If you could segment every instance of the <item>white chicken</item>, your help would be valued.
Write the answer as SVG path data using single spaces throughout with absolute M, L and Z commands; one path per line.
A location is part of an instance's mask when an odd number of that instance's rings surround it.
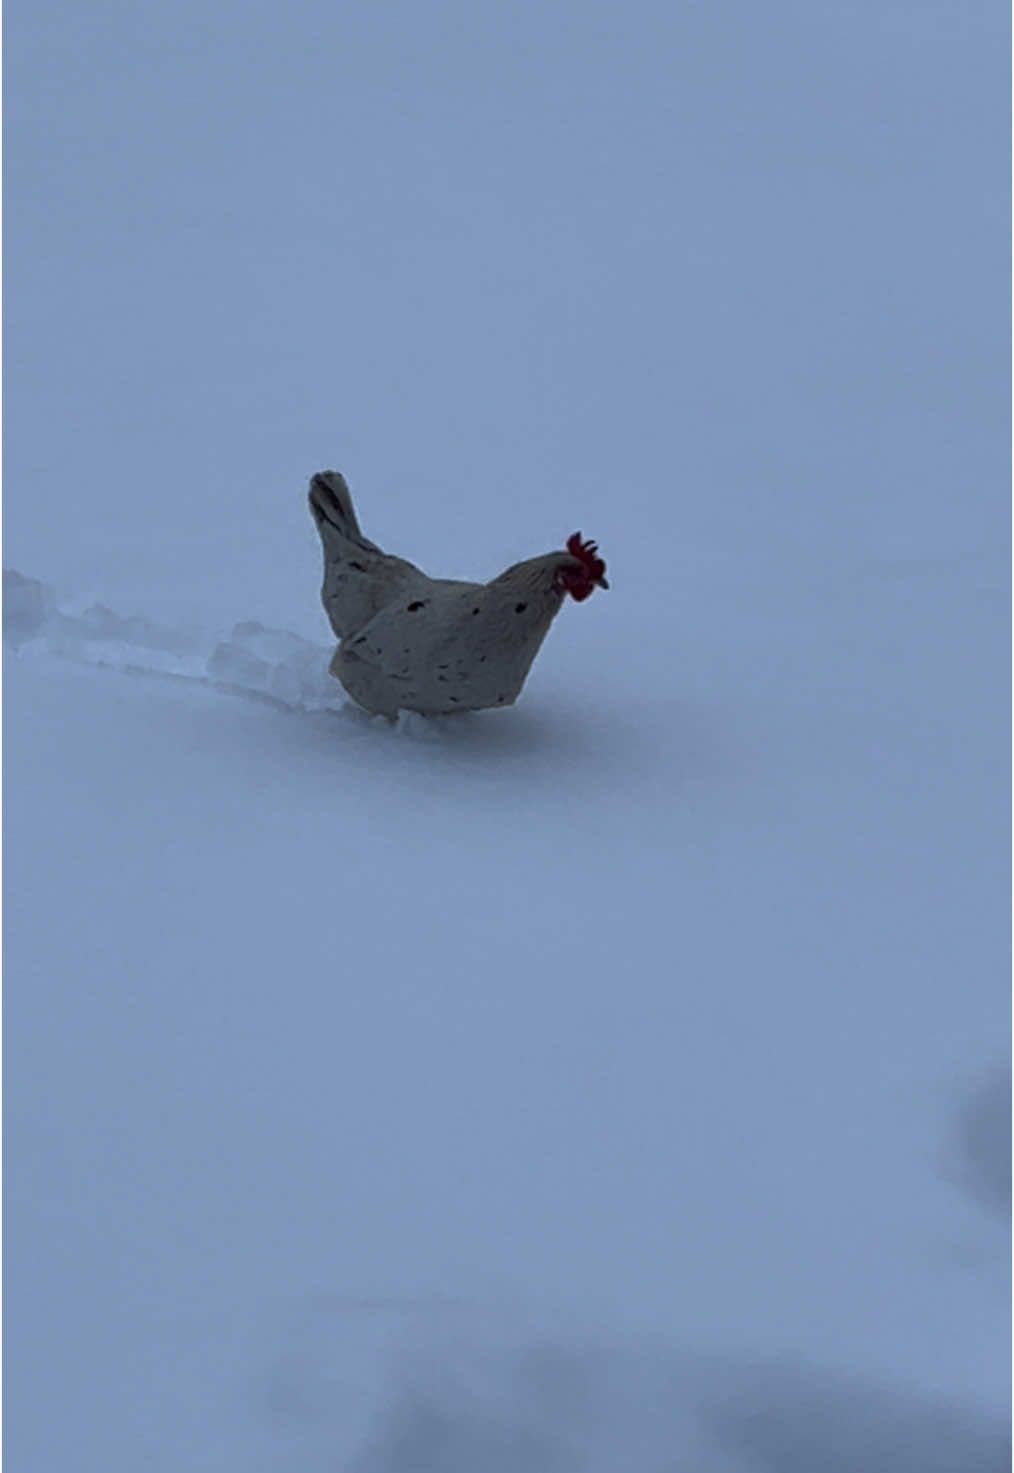
M 321 600 L 339 644 L 329 669 L 356 702 L 372 713 L 393 718 L 400 709 L 437 716 L 514 704 L 552 622 L 568 594 L 580 603 L 597 587 L 609 588 L 596 545 L 573 533 L 565 548 L 514 565 L 487 584 L 430 578 L 409 561 L 387 554 L 362 535 L 344 476 L 331 470 L 313 475 L 309 488 L 309 505 L 323 545 L 324 566 Z

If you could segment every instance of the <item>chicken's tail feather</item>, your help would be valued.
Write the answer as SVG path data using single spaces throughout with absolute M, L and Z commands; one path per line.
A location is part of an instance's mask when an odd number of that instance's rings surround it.
M 374 545 L 363 537 L 354 508 L 350 492 L 344 477 L 338 471 L 322 471 L 311 477 L 308 496 L 311 512 L 322 538 L 328 536 L 329 532 L 361 546 L 374 549 Z

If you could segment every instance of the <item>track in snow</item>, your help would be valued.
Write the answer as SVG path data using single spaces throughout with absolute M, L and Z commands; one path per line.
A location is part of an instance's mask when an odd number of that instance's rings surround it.
M 123 616 L 98 603 L 78 611 L 71 606 L 61 607 L 52 588 L 11 568 L 3 571 L 3 634 L 5 642 L 22 657 L 45 656 L 134 673 L 181 679 L 269 700 L 295 710 L 339 712 L 351 707 L 327 669 L 332 649 L 311 642 L 294 633 L 249 621 L 237 623 L 225 638 L 202 631 L 165 627 L 138 615 Z

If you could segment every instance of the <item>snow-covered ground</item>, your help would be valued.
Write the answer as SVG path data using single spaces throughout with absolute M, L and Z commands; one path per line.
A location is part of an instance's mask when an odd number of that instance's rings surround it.
M 627 593 L 566 614 L 517 709 L 440 724 L 409 718 L 396 730 L 345 707 L 326 687 L 326 647 L 248 626 L 203 638 L 94 610 L 60 610 L 44 588 L 8 575 L 7 760 L 8 1435 L 21 1467 L 508 1469 L 639 1467 L 981 1469 L 1002 1467 L 1005 1382 L 1005 1231 L 985 1208 L 1002 1198 L 1004 1100 L 975 1093 L 1003 1051 L 998 785 L 974 691 L 940 703 L 913 636 L 928 607 L 945 606 L 946 571 L 933 570 L 921 615 L 911 607 L 916 578 L 867 577 L 862 622 L 876 628 L 881 669 L 810 599 L 788 620 L 783 586 L 770 619 L 718 620 L 736 590 L 690 578 L 682 596 L 711 636 L 660 667 Z
M 156 21 L 137 8 L 40 0 L 7 8 L 9 193 L 5 598 L 6 1448 L 18 1471 L 283 1473 L 992 1473 L 1008 1467 L 1007 640 L 1003 10 L 936 3 L 579 7 L 177 7 Z M 561 611 L 516 709 L 439 722 L 371 720 L 333 684 L 305 480 L 326 464 L 347 472 L 367 534 L 435 574 L 483 578 L 580 530 L 601 542 L 612 590 Z

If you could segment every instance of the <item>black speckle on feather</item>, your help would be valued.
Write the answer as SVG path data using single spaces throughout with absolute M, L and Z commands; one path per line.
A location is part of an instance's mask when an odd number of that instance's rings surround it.
M 359 572 L 366 572 L 365 566 L 358 561 L 350 560 L 349 566 Z
M 521 602 L 516 605 L 514 611 L 517 615 L 525 611 L 527 607 L 527 603 Z
M 407 612 L 415 612 L 425 607 L 425 600 L 416 600 L 407 605 Z

